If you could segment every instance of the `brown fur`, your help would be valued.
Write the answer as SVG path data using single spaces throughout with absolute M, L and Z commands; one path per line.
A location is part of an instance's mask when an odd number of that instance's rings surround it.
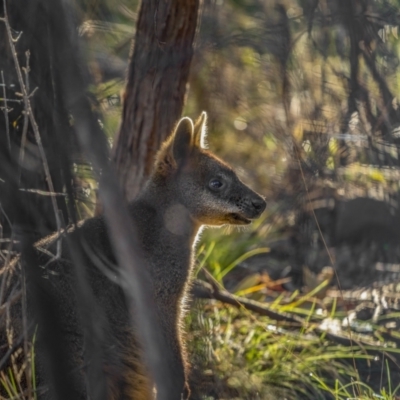
M 266 206 L 264 200 L 241 182 L 229 166 L 203 148 L 206 119 L 204 112 L 194 125 L 189 118 L 183 118 L 178 124 L 174 132 L 163 145 L 156 158 L 154 172 L 141 193 L 130 205 L 130 211 L 153 282 L 155 304 L 163 335 L 172 354 L 170 367 L 173 372 L 176 392 L 171 400 L 180 400 L 187 397 L 189 392 L 187 380 L 189 366 L 184 344 L 183 319 L 193 260 L 193 245 L 202 225 L 219 226 L 225 224 L 243 225 L 260 216 Z M 104 336 L 104 370 L 108 381 L 110 399 L 150 400 L 154 398 L 150 380 L 141 360 L 141 349 L 130 323 L 130 318 L 121 287 L 106 277 L 99 267 L 99 259 L 106 260 L 106 264 L 116 265 L 115 259 L 103 217 L 96 217 L 86 221 L 77 232 L 85 239 L 88 250 L 85 262 L 89 282 L 99 307 L 106 316 L 108 329 Z M 68 249 L 63 248 L 63 262 L 58 261 L 49 265 L 50 269 L 56 270 L 60 273 L 49 278 L 49 289 L 57 301 L 66 331 L 75 333 L 71 340 L 70 353 L 82 355 L 83 335 L 76 311 L 77 305 L 74 299 L 74 279 L 71 272 Z M 77 388 L 85 387 L 82 382 L 77 384 Z

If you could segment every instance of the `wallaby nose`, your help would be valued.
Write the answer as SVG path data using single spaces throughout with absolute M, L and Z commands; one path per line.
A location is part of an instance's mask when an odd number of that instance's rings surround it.
M 266 202 L 261 197 L 257 197 L 257 198 L 252 199 L 252 204 L 255 209 L 261 214 L 265 209 L 266 207 Z

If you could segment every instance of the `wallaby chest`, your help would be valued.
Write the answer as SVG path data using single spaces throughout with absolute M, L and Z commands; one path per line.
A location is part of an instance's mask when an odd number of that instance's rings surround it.
M 192 264 L 192 231 L 184 226 L 184 222 L 179 220 L 181 216 L 178 214 L 168 215 L 168 207 L 164 208 L 158 208 L 138 202 L 138 204 L 132 204 L 131 211 L 134 225 L 136 226 L 145 258 L 148 262 L 147 268 L 150 268 L 155 293 L 163 298 L 164 302 L 167 296 L 172 300 L 182 295 L 189 277 L 190 271 Z

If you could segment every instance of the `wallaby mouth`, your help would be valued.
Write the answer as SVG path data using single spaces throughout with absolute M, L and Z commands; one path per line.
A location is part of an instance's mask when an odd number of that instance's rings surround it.
M 265 209 L 266 207 L 266 202 L 262 197 L 257 195 L 256 197 L 251 198 L 249 202 L 243 208 L 240 213 L 234 213 L 230 214 L 231 219 L 233 224 L 240 225 L 247 225 L 251 223 L 255 219 L 259 218 Z
M 240 225 L 247 225 L 251 223 L 252 222 L 251 219 L 247 218 L 242 215 L 236 213 L 232 213 L 231 215 L 230 213 L 231 224 Z

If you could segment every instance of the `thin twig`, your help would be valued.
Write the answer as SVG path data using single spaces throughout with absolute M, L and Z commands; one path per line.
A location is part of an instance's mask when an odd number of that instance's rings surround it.
M 22 134 L 20 151 L 19 156 L 19 161 L 18 182 L 20 183 L 22 169 L 22 165 L 24 157 L 26 142 L 27 133 L 28 129 L 29 117 L 27 110 L 25 110 L 24 115 L 24 121 Z M 24 54 L 26 54 L 26 67 L 24 68 L 25 76 L 25 87 L 27 92 L 29 92 L 29 79 L 30 65 L 29 67 L 30 52 L 28 51 Z
M 9 265 L 11 258 L 11 251 L 13 247 L 14 241 L 14 232 L 12 229 L 11 233 L 10 242 L 7 248 L 8 252 L 6 255 L 5 261 L 3 265 L 4 265 L 4 274 L 1 281 L 0 290 L 0 306 L 3 302 L 3 297 L 5 292 L 7 280 L 8 276 L 7 275 L 9 269 L 6 267 Z M 0 203 L 0 211 L 4 216 L 6 220 L 10 227 L 12 227 L 11 221 Z
M 0 316 L 1 316 L 6 312 L 6 308 L 9 306 L 11 306 L 22 298 L 22 290 L 17 290 L 19 291 L 14 291 L 8 296 L 7 301 L 5 304 L 0 305 Z
M 7 102 L 6 89 L 6 85 L 4 77 L 3 71 L 1 71 L 2 84 L 3 90 L 4 111 L 6 130 L 7 142 L 8 146 L 8 150 L 11 151 L 11 145 L 9 129 L 8 107 Z
M 23 343 L 24 353 L 26 361 L 25 373 L 28 393 L 31 394 L 32 392 L 32 366 L 31 353 L 29 350 L 28 331 L 27 308 L 27 296 L 26 279 L 24 269 L 21 277 L 22 283 L 22 315 L 23 337 Z M 32 342 L 30 345 L 32 346 Z
M 58 196 L 65 197 L 68 195 L 66 193 L 62 193 L 58 192 L 52 193 L 50 192 L 37 189 L 28 189 L 20 188 L 19 191 L 27 192 L 36 194 L 42 196 L 50 197 L 51 196 L 60 197 Z

